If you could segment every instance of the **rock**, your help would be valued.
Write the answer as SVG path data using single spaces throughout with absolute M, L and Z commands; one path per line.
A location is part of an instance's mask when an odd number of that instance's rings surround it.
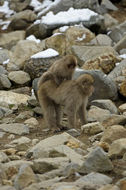
M 94 172 L 107 172 L 113 170 L 113 166 L 112 163 L 105 152 L 100 147 L 96 147 L 92 152 L 90 152 L 82 165 L 79 170 L 80 173 L 89 173 L 93 171 Z
M 7 103 L 7 104 L 12 106 L 13 105 L 18 105 L 23 104 L 27 105 L 27 101 L 29 97 L 28 95 L 20 94 L 9 91 L 2 91 L 1 89 L 0 94 L 0 104 L 4 102 Z
M 122 138 L 126 138 L 126 130 L 123 126 L 119 125 L 115 125 L 111 126 L 111 127 L 106 129 L 104 132 L 103 137 L 102 136 L 101 141 L 106 142 L 110 144 L 114 141 L 119 139 Z
M 9 59 L 10 53 L 7 49 L 0 49 L 0 64 L 3 64 L 3 62 L 4 62 Z M 2 74 L 5 74 L 5 73 L 2 73 Z M 7 71 L 6 71 L 7 72 Z M 1 73 L 1 72 L 0 72 Z
M 3 33 L 0 35 L 0 46 L 5 48 L 8 49 L 9 49 L 16 44 L 19 40 L 23 40 L 25 37 L 25 31 L 13 31 L 15 32 Z
M 121 52 L 119 51 L 123 49 L 126 47 L 126 34 L 114 47 L 114 48 L 117 52 Z
M 89 123 L 82 126 L 81 129 L 84 134 L 93 135 L 99 133 L 103 131 L 103 126 L 98 122 L 92 122 L 94 123 Z
M 31 95 L 31 91 L 30 87 L 24 86 L 25 87 L 21 87 L 14 89 L 13 89 L 10 91 L 20 94 Z M 29 98 L 28 101 L 29 103 Z
M 77 147 L 75 148 L 80 147 L 81 147 L 83 143 L 82 143 L 78 140 L 70 135 L 66 133 L 63 133 L 59 135 L 55 135 L 51 137 L 45 139 L 36 144 L 36 145 L 27 152 L 27 156 L 29 159 L 32 155 L 34 157 L 36 153 L 36 152 L 40 152 L 44 150 L 46 146 L 46 149 L 56 147 L 61 145 L 65 145 L 64 144 L 68 146 L 71 142 L 71 146 L 73 143 L 74 147 L 76 145 Z
M 118 42 L 122 39 L 125 34 L 126 26 L 126 21 L 125 21 L 120 24 L 112 28 L 110 33 L 108 34 L 113 41 L 117 43 Z
M 96 46 L 95 48 L 92 46 L 80 46 L 82 47 L 75 45 L 73 46 L 72 47 L 72 51 L 74 55 L 76 55 L 79 61 L 79 65 L 82 66 L 85 62 L 90 60 L 94 60 L 99 57 L 106 55 L 112 54 L 113 56 L 117 56 L 117 52 L 114 50 L 115 49 L 109 46 Z
M 29 5 L 30 5 L 31 0 L 25 0 L 22 2 L 19 0 L 11 0 L 9 3 L 9 5 L 10 9 L 15 10 L 13 11 L 19 12 L 27 8 L 28 6 Z
M 13 123 L 11 124 L 0 124 L 0 129 L 1 129 L 6 132 L 20 135 L 27 134 L 29 134 L 29 129 L 26 125 L 18 123 Z
M 66 49 L 66 38 L 64 34 L 58 34 L 56 35 L 56 34 L 50 37 L 45 40 L 45 44 L 46 48 L 52 48 L 59 52 L 61 56 L 62 55 L 66 55 L 65 54 L 67 50 Z
M 25 120 L 24 124 L 28 125 L 29 128 L 33 128 L 37 127 L 38 124 L 39 126 L 39 122 L 37 120 L 37 118 L 36 120 L 33 116 L 32 118 L 30 118 L 26 120 Z
M 117 65 L 116 66 L 113 70 L 114 71 L 112 71 L 108 74 L 108 78 L 110 78 L 112 80 L 117 80 L 115 79 L 119 76 L 122 76 L 123 69 L 124 71 L 126 68 L 126 60 L 125 59 L 123 60 Z
M 111 38 L 104 34 L 101 34 L 97 35 L 94 39 L 89 42 L 93 45 L 100 46 L 98 45 L 105 46 L 112 46 L 112 42 Z
M 91 106 L 90 110 L 88 112 L 88 117 L 89 119 L 87 120 L 92 121 L 97 121 L 102 122 L 108 118 L 109 118 L 111 114 L 109 110 L 102 109 L 98 107 L 94 106 Z
M 20 121 L 25 120 L 31 118 L 33 115 L 33 111 L 31 110 L 27 111 L 25 111 L 20 113 L 19 115 L 15 117 L 15 122 L 22 122 Z
M 45 37 L 47 37 L 49 33 L 48 31 L 50 30 L 50 33 L 55 29 L 65 25 L 66 23 L 66 21 L 62 20 L 59 21 L 61 22 L 53 22 L 54 18 L 55 20 L 61 18 L 62 18 L 62 14 L 67 15 L 67 16 L 72 13 L 70 12 L 73 11 L 73 7 L 69 7 L 71 8 L 67 11 L 61 12 L 54 15 L 54 12 L 51 13 L 51 15 L 52 22 L 48 22 L 48 16 L 51 16 L 49 15 L 47 13 L 47 15 L 43 17 L 42 22 L 41 22 L 39 27 L 41 31 L 43 34 L 43 36 L 46 35 Z M 95 13 L 93 14 L 94 13 L 90 10 L 89 10 L 93 15 L 89 18 L 88 19 L 88 23 L 86 18 L 85 20 L 85 17 L 79 17 L 78 21 L 77 19 L 71 20 L 71 19 L 67 21 L 67 25 L 71 25 L 75 24 L 74 25 L 79 23 L 82 22 L 82 23 L 85 27 L 90 28 L 94 25 L 97 26 L 95 31 L 95 27 L 93 32 L 96 32 L 97 28 L 98 30 L 103 29 L 104 25 L 104 17 Z M 81 9 L 81 12 L 82 13 L 77 13 L 79 14 L 83 14 L 82 12 L 84 12 L 88 10 L 84 9 Z M 80 11 L 79 9 L 76 9 L 76 13 L 78 11 Z M 90 14 L 89 12 L 88 14 Z
M 121 83 L 119 91 L 122 96 L 126 97 L 126 80 Z
M 91 173 L 82 177 L 75 182 L 75 183 L 79 185 L 79 184 L 83 184 L 83 187 L 87 185 L 91 185 L 92 183 L 92 188 L 95 187 L 97 189 L 102 186 L 108 184 L 110 184 L 112 182 L 112 178 L 109 177 L 103 174 L 94 172 L 91 172 Z
M 114 185 L 106 185 L 104 186 L 97 190 L 120 190 L 118 186 Z
M 126 122 L 126 116 L 124 115 L 120 115 L 112 114 L 102 122 L 102 124 L 104 127 L 108 127 L 114 125 L 124 125 Z
M 115 66 L 116 62 L 121 61 L 121 59 L 117 58 L 114 54 L 108 53 L 106 54 L 104 54 L 94 59 L 89 60 L 85 61 L 85 62 L 81 68 L 84 69 L 88 70 L 92 70 L 97 69 L 102 71 L 106 74 L 107 74 L 113 70 Z
M 92 40 L 95 36 L 90 30 L 84 27 L 82 26 L 84 25 L 79 25 L 75 26 L 71 26 L 69 27 L 65 30 L 63 30 L 63 27 L 59 28 L 60 29 L 55 30 L 53 36 L 50 37 L 45 40 L 46 46 L 48 48 L 53 48 L 58 51 L 61 55 L 68 54 L 68 52 L 71 53 L 71 49 L 72 45 L 83 45 L 88 42 Z
M 121 113 L 126 112 L 126 103 L 123 104 L 118 107 L 118 108 Z
M 112 2 L 108 0 L 103 0 L 101 4 L 101 7 L 102 5 L 105 9 L 111 11 L 109 10 L 113 11 L 117 11 L 119 9 L 113 4 L 112 3 Z
M 65 157 L 59 157 L 55 158 L 49 158 L 37 159 L 33 161 L 33 165 L 32 167 L 34 172 L 37 173 L 42 174 L 46 172 L 48 172 L 52 170 L 57 169 L 61 167 L 65 167 L 69 162 L 69 159 Z
M 37 181 L 36 177 L 33 171 L 30 166 L 26 164 L 22 164 L 20 168 L 19 167 L 19 171 L 14 181 L 14 185 L 17 190 L 23 189 L 28 186 Z
M 105 15 L 104 13 L 104 18 L 105 28 L 110 28 L 118 24 L 118 22 L 115 18 L 110 15 L 111 14 L 106 13 Z
M 24 151 L 28 149 L 28 145 L 32 142 L 31 141 L 28 137 L 23 136 L 23 137 L 16 139 L 10 142 L 10 146 L 11 145 L 17 149 L 19 151 Z
M 74 78 L 76 79 L 77 78 L 82 74 L 86 73 L 91 74 L 94 78 L 95 82 L 94 80 L 94 86 L 95 90 L 92 95 L 89 99 L 89 101 L 95 100 L 98 99 L 109 99 L 113 100 L 117 99 L 118 95 L 117 94 L 117 88 L 115 84 L 115 82 L 114 82 L 107 77 L 109 76 L 107 76 L 102 72 L 97 70 L 93 70 L 89 71 L 81 69 L 76 69 L 76 70 L 73 77 Z
M 0 151 L 0 163 L 4 163 L 9 162 L 9 158 L 8 157 L 4 152 Z
M 20 40 L 17 44 L 17 45 L 13 47 L 13 54 L 10 58 L 10 63 L 6 66 L 11 67 L 11 65 L 9 64 L 13 63 L 20 68 L 23 68 L 25 61 L 29 59 L 32 55 L 40 51 L 41 49 L 41 45 L 37 44 L 35 41 L 25 40 Z
M 51 66 L 53 62 L 59 59 L 59 56 L 57 55 L 53 57 L 40 58 L 38 57 L 39 58 L 34 57 L 36 58 L 33 57 L 28 60 L 25 64 L 24 67 L 24 71 L 28 73 L 29 73 L 29 74 L 31 78 L 32 79 L 33 79 L 37 78 L 41 76 L 43 72 L 47 71 L 47 69 Z M 47 50 L 49 50 L 48 48 Z M 58 55 L 58 52 L 57 53 Z M 35 83 L 36 85 L 36 82 Z M 34 90 L 34 87 L 33 88 Z
M 17 13 L 11 17 L 11 22 L 8 27 L 8 28 L 12 30 L 22 30 L 27 28 L 30 24 L 31 23 L 36 20 L 37 16 L 36 15 L 33 11 L 29 10 L 26 10 L 22 11 L 18 13 Z
M 0 189 L 3 190 L 17 190 L 13 187 L 8 185 L 1 186 L 0 184 Z
M 119 156 L 119 158 L 123 157 L 123 156 L 126 151 L 126 138 L 124 138 L 120 137 L 120 139 L 113 141 L 113 142 L 110 147 L 108 154 L 110 158 L 118 158 Z
M 17 84 L 23 84 L 27 83 L 31 80 L 29 74 L 23 71 L 13 71 L 11 72 L 10 72 L 8 76 L 10 80 L 16 83 Z
M 0 87 L 1 91 L 3 89 L 9 89 L 11 87 L 11 83 L 7 76 L 4 74 L 0 74 Z
M 18 171 L 22 164 L 28 164 L 30 167 L 32 164 L 32 162 L 23 160 L 17 160 L 15 161 L 11 161 L 7 163 L 2 164 L 2 166 L 3 170 L 9 179 L 11 179 L 14 175 L 18 173 Z
M 114 103 L 110 100 L 108 99 L 104 100 L 93 100 L 91 103 L 91 104 L 100 108 L 109 110 L 112 114 L 118 114 L 118 110 Z
M 76 137 L 80 136 L 80 132 L 75 129 L 71 129 L 67 131 L 67 133 L 74 137 Z

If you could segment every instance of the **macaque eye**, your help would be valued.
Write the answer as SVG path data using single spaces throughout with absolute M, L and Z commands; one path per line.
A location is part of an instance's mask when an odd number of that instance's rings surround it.
M 69 64 L 68 65 L 69 70 L 70 69 L 75 68 L 75 64 L 73 63 Z

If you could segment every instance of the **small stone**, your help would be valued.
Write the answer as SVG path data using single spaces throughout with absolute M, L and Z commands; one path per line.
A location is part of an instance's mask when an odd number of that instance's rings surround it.
M 13 148 L 10 148 L 3 151 L 8 155 L 14 155 L 17 151 L 17 150 Z
M 4 152 L 0 151 L 0 163 L 4 163 L 9 161 L 9 158 L 8 157 Z
M 85 125 L 84 124 L 81 128 L 82 132 L 89 135 L 93 135 L 99 133 L 103 131 L 103 126 L 98 122 L 92 122 L 94 123 L 89 123 Z
M 119 111 L 122 113 L 126 112 L 126 103 L 119 106 Z
M 80 132 L 79 132 L 75 129 L 71 129 L 67 131 L 67 133 L 74 137 L 76 137 L 80 136 Z

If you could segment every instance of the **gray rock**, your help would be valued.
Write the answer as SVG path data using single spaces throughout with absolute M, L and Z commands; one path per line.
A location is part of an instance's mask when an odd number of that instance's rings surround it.
M 27 83 L 31 80 L 29 74 L 23 71 L 13 71 L 11 72 L 10 72 L 8 76 L 10 80 L 16 83 L 17 84 L 23 84 Z
M 80 173 L 89 173 L 93 171 L 94 172 L 107 172 L 113 170 L 113 167 L 112 163 L 105 152 L 104 152 L 102 148 L 98 147 L 97 147 L 91 152 L 90 152 L 82 165 L 79 170 Z
M 8 73 L 6 69 L 2 66 L 0 64 L 0 74 L 7 74 Z
M 85 184 L 89 184 L 90 185 L 91 184 L 95 186 L 97 186 L 97 188 L 103 185 L 108 184 L 112 182 L 112 178 L 109 177 L 105 175 L 99 173 L 93 172 L 89 174 L 84 176 L 85 177 L 82 177 L 75 182 L 77 184 L 81 183 Z
M 0 74 L 0 87 L 1 91 L 3 89 L 9 89 L 11 87 L 11 83 L 7 76 L 4 74 Z
M 118 24 L 118 21 L 109 14 L 107 12 L 104 16 L 105 29 L 106 28 L 108 28 L 109 29 Z
M 122 75 L 122 71 L 126 69 L 126 60 L 125 59 L 121 61 L 108 75 L 108 78 L 110 78 L 110 80 L 115 80 L 117 77 Z
M 81 125 L 81 129 L 84 134 L 93 135 L 99 133 L 103 131 L 103 126 L 98 122 L 93 122 L 91 123 L 86 124 L 82 126 Z
M 3 190 L 17 190 L 13 187 L 8 185 L 1 186 L 0 184 L 0 189 Z
M 9 49 L 16 44 L 19 40 L 23 40 L 25 37 L 25 31 L 13 31 L 15 32 L 3 33 L 0 35 L 0 46 L 4 47 L 8 49 Z
M 0 106 L 0 118 L 4 117 L 2 116 L 7 116 L 13 113 L 13 111 L 12 110 L 5 107 Z
M 101 7 L 102 5 L 105 9 L 111 11 L 109 10 L 113 11 L 117 11 L 119 9 L 113 4 L 112 3 L 112 2 L 108 0 L 102 0 Z
M 94 100 L 90 103 L 93 105 L 99 107 L 103 109 L 107 109 L 108 110 L 113 114 L 118 114 L 118 110 L 114 103 L 110 100 L 108 99 L 104 100 Z
M 118 52 L 119 52 L 123 49 L 126 48 L 126 34 L 114 47 L 114 49 Z
M 1 64 L 5 61 L 9 59 L 9 51 L 5 49 L 0 49 L 0 64 Z
M 24 0 L 23 2 L 19 0 L 10 0 L 12 1 L 9 0 L 9 5 L 10 9 L 15 10 L 13 11 L 19 12 L 25 9 L 26 9 L 27 6 L 30 5 L 31 0 Z
M 67 133 L 74 137 L 76 137 L 80 136 L 80 132 L 75 129 L 71 129 L 67 131 Z
M 109 99 L 113 100 L 117 99 L 118 95 L 117 94 L 117 88 L 115 83 L 110 79 L 109 78 L 109 77 L 102 72 L 98 70 L 90 70 L 76 69 L 75 74 L 74 72 L 74 77 L 75 79 L 79 77 L 82 74 L 88 73 L 92 75 L 93 76 L 95 81 L 94 82 L 94 86 L 95 90 L 90 98 L 90 101 L 98 99 Z
M 48 158 L 38 159 L 33 161 L 33 165 L 32 167 L 34 172 L 37 173 L 44 174 L 42 173 L 48 172 L 52 170 L 64 167 L 67 165 L 68 165 L 69 161 L 69 159 L 65 157 L 59 157 L 55 158 Z
M 119 41 L 120 41 L 125 34 L 126 28 L 126 21 L 114 27 L 109 34 L 108 34 L 113 41 L 117 43 Z
M 0 124 L 0 129 L 1 129 L 6 132 L 20 135 L 27 134 L 29 134 L 29 129 L 26 125 L 19 123 L 13 123 L 11 124 Z
M 85 62 L 91 60 L 92 60 L 98 57 L 106 54 L 110 54 L 110 53 L 116 56 L 119 54 L 114 50 L 115 49 L 109 46 L 95 46 L 95 48 L 92 46 L 80 46 L 74 45 L 73 47 L 72 45 L 72 50 L 73 52 L 77 57 L 79 61 L 78 63 L 81 67 L 84 63 Z
M 91 44 L 99 46 L 99 45 L 104 46 L 112 46 L 112 41 L 110 37 L 104 34 L 101 34 L 97 35 L 94 39 L 90 41 Z
M 101 139 L 101 142 L 106 142 L 110 144 L 114 141 L 121 138 L 126 138 L 126 130 L 123 126 L 119 125 L 114 125 L 110 127 L 109 127 L 105 130 L 103 135 Z
M 25 164 L 21 165 L 21 166 L 17 175 L 14 181 L 14 185 L 16 189 L 17 190 L 23 189 L 28 186 L 37 181 L 36 177 L 33 171 L 29 165 Z
M 47 71 L 47 69 L 51 66 L 53 62 L 59 59 L 59 56 L 54 56 L 56 57 L 46 58 L 31 58 L 25 63 L 24 67 L 24 71 L 28 73 L 29 73 L 30 77 L 33 79 L 37 78 L 41 76 L 43 72 Z M 38 78 L 37 80 L 33 81 L 33 89 L 35 88 L 36 90 L 37 86 L 37 82 Z
M 5 163 L 9 161 L 10 161 L 8 157 L 4 152 L 0 151 L 0 163 Z

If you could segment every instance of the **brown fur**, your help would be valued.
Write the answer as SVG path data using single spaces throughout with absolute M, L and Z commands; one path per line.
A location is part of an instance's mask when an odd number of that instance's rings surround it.
M 54 62 L 50 68 L 49 67 L 48 71 L 43 74 L 40 78 L 38 82 L 38 87 L 41 86 L 42 83 L 50 79 L 54 79 L 54 80 L 58 86 L 59 85 L 64 81 L 62 80 L 68 80 L 72 79 L 72 76 L 75 70 L 75 68 L 77 64 L 77 60 L 75 56 L 71 55 L 67 55 L 62 58 Z
M 69 80 L 63 81 L 60 85 L 60 86 L 57 85 L 54 80 L 49 80 L 45 82 L 40 86 L 39 87 L 38 92 L 38 96 L 41 107 L 42 107 L 46 123 L 47 123 L 47 127 L 55 129 L 59 129 L 61 117 L 61 105 L 64 105 L 64 110 L 68 117 L 68 124 L 69 128 L 75 128 L 76 126 L 76 121 L 77 113 L 79 116 L 82 124 L 83 124 L 87 123 L 86 106 L 87 106 L 88 98 L 92 93 L 94 89 L 93 84 L 94 80 L 92 76 L 88 74 L 83 74 L 75 80 Z

